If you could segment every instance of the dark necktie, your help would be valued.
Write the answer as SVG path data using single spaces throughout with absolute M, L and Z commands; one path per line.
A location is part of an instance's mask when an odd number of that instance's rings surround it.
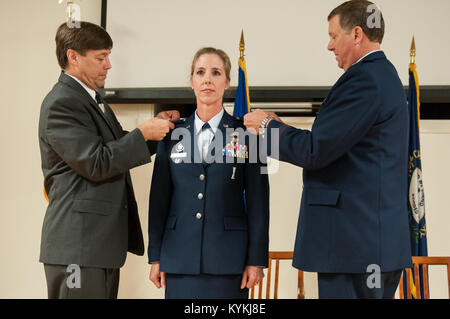
M 121 130 L 119 128 L 115 123 L 116 123 L 115 119 L 113 117 L 112 110 L 109 110 L 107 105 L 105 104 L 103 99 L 101 95 L 96 91 L 96 96 L 95 94 L 96 101 L 104 116 L 104 117 L 114 131 L 117 136 L 120 137 L 122 136 Z
M 202 128 L 202 132 L 206 130 L 211 128 L 208 122 L 207 122 L 203 124 Z
M 204 136 L 203 135 L 201 140 L 202 142 L 202 153 L 201 153 L 203 161 L 209 163 L 213 160 L 214 152 L 214 148 L 209 155 L 209 152 L 208 152 L 211 147 L 211 144 L 214 139 L 214 135 L 211 140 L 207 139 L 206 140 Z M 210 130 L 211 133 L 213 133 L 212 129 L 208 122 L 207 122 L 203 124 L 202 128 L 202 132 L 204 132 Z
M 96 101 L 103 113 L 107 121 L 119 139 L 121 137 L 123 133 L 121 127 L 115 124 L 116 122 L 113 117 L 113 113 L 111 109 L 105 104 L 103 99 L 101 95 L 96 91 L 95 92 L 95 97 Z M 131 181 L 131 177 L 128 171 L 126 175 L 126 180 L 129 185 L 132 185 Z M 127 193 L 126 191 L 124 197 L 123 201 L 125 204 L 128 200 L 127 199 Z
M 102 97 L 96 90 L 95 93 L 95 98 L 97 103 L 102 111 L 103 112 L 105 112 L 104 102 Z

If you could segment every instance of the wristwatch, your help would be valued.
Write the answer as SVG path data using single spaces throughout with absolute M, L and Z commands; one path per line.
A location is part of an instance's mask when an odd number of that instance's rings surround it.
M 270 116 L 265 117 L 262 121 L 260 125 L 259 132 L 260 134 L 264 135 L 266 126 L 268 122 L 272 119 L 273 119 L 273 116 L 269 115 Z

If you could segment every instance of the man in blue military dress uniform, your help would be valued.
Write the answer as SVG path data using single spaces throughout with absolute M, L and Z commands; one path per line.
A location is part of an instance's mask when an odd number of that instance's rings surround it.
M 279 129 L 279 152 L 281 160 L 303 167 L 303 190 L 293 263 L 294 267 L 311 272 L 318 272 L 319 298 L 392 298 L 397 287 L 402 269 L 411 265 L 407 209 L 406 205 L 408 116 L 406 99 L 402 84 L 394 67 L 379 48 L 384 32 L 384 22 L 380 11 L 372 2 L 362 0 L 346 2 L 334 9 L 328 17 L 330 42 L 327 48 L 335 54 L 339 67 L 345 71 L 333 87 L 321 107 L 311 131 L 298 129 L 284 124 L 273 114 L 274 119 L 261 110 L 247 114 L 244 123 L 249 128 L 255 129 L 263 125 L 266 129 L 266 137 L 270 142 L 273 129 Z

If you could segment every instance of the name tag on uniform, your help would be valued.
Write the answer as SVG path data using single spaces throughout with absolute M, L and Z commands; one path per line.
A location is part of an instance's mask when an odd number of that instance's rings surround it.
M 184 150 L 184 146 L 180 143 L 178 143 L 175 147 L 176 152 L 172 152 L 170 155 L 170 157 L 173 161 L 174 163 L 178 164 L 181 162 L 181 158 L 183 158 L 187 157 L 187 152 L 183 152 Z
M 187 156 L 187 152 L 183 152 L 181 153 L 171 153 L 170 157 L 173 158 L 183 158 Z

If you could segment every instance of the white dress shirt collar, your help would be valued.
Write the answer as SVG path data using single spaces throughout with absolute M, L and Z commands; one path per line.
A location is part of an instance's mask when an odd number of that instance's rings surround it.
M 374 50 L 368 53 L 362 57 L 356 62 L 352 65 L 359 63 L 362 59 L 363 59 L 369 55 L 376 52 L 381 51 L 383 50 L 379 49 L 378 50 Z
M 215 133 L 223 116 L 224 112 L 224 108 L 221 108 L 220 112 L 219 112 L 211 118 L 208 122 L 210 126 L 214 133 Z M 197 111 L 195 111 L 195 134 L 198 135 L 201 131 L 202 127 L 205 122 L 202 121 L 198 116 Z
M 96 101 L 95 94 L 96 96 L 96 91 L 91 89 L 88 87 L 81 81 L 77 78 L 69 74 L 64 72 L 64 73 L 72 78 L 80 84 L 88 93 L 93 99 L 95 101 Z

